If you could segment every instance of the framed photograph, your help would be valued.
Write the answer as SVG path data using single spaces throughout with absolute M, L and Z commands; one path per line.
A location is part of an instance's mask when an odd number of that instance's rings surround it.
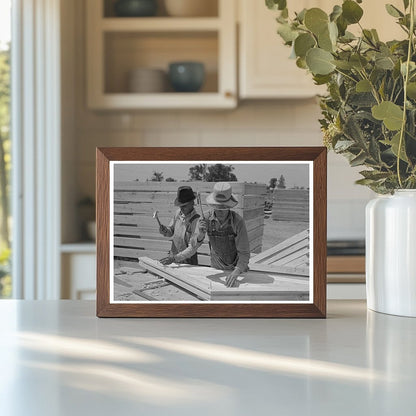
M 230 317 L 264 318 L 281 317 L 324 318 L 326 314 L 326 147 L 162 148 L 97 148 L 97 317 Z

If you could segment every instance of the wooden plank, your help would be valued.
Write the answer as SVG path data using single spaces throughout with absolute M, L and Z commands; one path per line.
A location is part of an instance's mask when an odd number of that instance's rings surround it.
M 125 260 L 114 259 L 114 269 L 118 269 L 124 267 L 134 267 L 139 265 L 139 259 Z
M 285 275 L 294 276 L 298 278 L 302 278 L 309 279 L 309 271 L 302 268 L 298 269 L 294 267 L 274 265 L 267 265 L 258 263 L 254 263 L 249 265 L 249 269 L 253 271 L 265 272 L 268 273 L 277 273 Z
M 271 256 L 267 258 L 262 260 L 262 264 L 273 264 L 277 262 L 282 259 L 283 259 L 300 250 L 306 248 L 309 250 L 309 241 L 308 239 L 304 239 L 288 247 L 287 247 Z
M 123 257 L 128 258 L 137 259 L 140 257 L 147 257 L 156 259 L 160 259 L 164 257 L 168 256 L 168 252 L 156 251 L 144 250 L 128 248 L 124 248 L 114 247 L 114 256 L 119 257 Z
M 125 237 L 114 237 L 114 247 L 134 248 L 153 251 L 157 251 L 166 252 L 170 251 L 171 247 L 171 240 L 140 239 Z M 208 243 L 204 243 L 198 248 L 198 252 L 210 254 L 210 251 Z
M 158 251 L 169 251 L 171 247 L 171 241 L 167 240 L 138 239 L 134 238 L 122 237 L 114 237 L 114 246 L 118 247 L 141 248 L 145 250 Z
M 280 265 L 285 265 L 289 264 L 292 260 L 296 259 L 304 255 L 309 253 L 309 248 L 305 248 L 303 249 L 298 251 L 273 263 L 273 264 Z
M 263 237 L 261 236 L 258 237 L 252 240 L 249 240 L 250 250 L 250 252 L 254 252 L 254 249 L 262 244 L 262 241 Z
M 196 295 L 200 297 L 205 300 L 210 300 L 210 295 L 211 289 L 209 284 L 205 284 L 205 287 L 197 286 L 188 282 L 182 281 L 181 277 L 170 268 L 162 265 L 159 263 L 148 258 L 140 258 L 140 265 L 145 268 L 150 272 L 159 276 Z
M 205 300 L 212 299 L 222 299 L 223 296 L 242 299 L 245 296 L 251 299 L 265 300 L 272 299 L 276 296 L 282 297 L 290 296 L 290 292 L 300 296 L 304 296 L 308 295 L 309 283 L 307 279 L 291 279 L 284 275 L 255 272 L 248 272 L 241 275 L 239 279 L 239 286 L 231 288 L 225 287 L 225 279 L 228 272 L 223 271 L 210 268 L 186 265 L 164 266 L 150 259 L 142 258 L 140 264 L 151 272 L 164 278 L 195 294 L 203 295 Z
M 147 294 L 140 290 L 134 290 L 131 292 L 138 296 L 146 300 L 151 301 L 156 301 L 157 299 Z
M 301 257 L 285 265 L 292 267 L 308 267 L 309 265 L 309 255 L 305 255 Z
M 251 219 L 252 220 L 245 220 L 245 223 L 247 231 L 251 230 L 260 226 L 264 226 L 264 216 L 259 216 L 259 217 Z
M 128 182 L 115 182 L 114 187 L 115 191 L 129 191 L 136 190 L 134 191 L 171 192 L 176 192 L 179 186 L 191 186 L 195 192 L 211 192 L 215 184 L 214 182 L 191 181 L 189 182 L 155 182 L 149 181 L 147 182 L 132 181 Z M 230 182 L 234 194 L 261 195 L 266 195 L 266 184 L 256 184 L 240 182 Z
M 239 206 L 245 209 L 265 208 L 264 207 L 265 201 L 265 197 L 260 195 L 243 195 L 239 201 Z
M 264 228 L 265 227 L 262 226 L 258 227 L 249 231 L 248 232 L 248 237 L 250 242 L 251 242 L 259 238 L 262 239 L 263 235 Z
M 116 276 L 114 276 L 114 283 L 121 285 L 125 287 L 130 288 L 133 286 L 126 282 L 125 282 Z
M 286 248 L 292 245 L 309 237 L 309 231 L 305 230 L 295 235 L 276 245 L 254 257 L 250 259 L 250 263 L 261 263 L 265 259 Z

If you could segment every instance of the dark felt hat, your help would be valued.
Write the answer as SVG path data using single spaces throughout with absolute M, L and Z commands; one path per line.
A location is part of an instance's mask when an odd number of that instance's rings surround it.
M 196 196 L 191 187 L 187 186 L 182 186 L 178 188 L 177 192 L 177 196 L 174 202 L 174 205 L 177 206 L 185 205 L 191 201 L 195 200 Z

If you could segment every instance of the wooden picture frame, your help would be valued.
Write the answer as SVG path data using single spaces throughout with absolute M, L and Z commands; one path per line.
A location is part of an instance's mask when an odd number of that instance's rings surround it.
M 327 150 L 323 147 L 248 147 L 164 148 L 136 147 L 132 148 L 97 148 L 96 155 L 97 247 L 97 317 L 177 317 L 246 318 L 326 318 L 326 276 Z M 122 224 L 131 221 L 141 221 L 139 214 L 128 212 L 120 221 L 118 210 L 127 209 L 130 202 L 118 202 L 119 195 L 125 199 L 127 194 L 136 198 L 131 206 L 138 207 L 136 195 L 149 195 L 153 198 L 163 195 L 154 191 L 138 194 L 145 188 L 157 186 L 160 191 L 168 189 L 173 200 L 180 183 L 153 182 L 143 178 L 124 182 L 116 181 L 121 172 L 137 169 L 141 172 L 163 164 L 167 170 L 172 169 L 175 164 L 185 171 L 190 164 L 210 167 L 222 163 L 241 172 L 266 172 L 277 167 L 308 172 L 308 185 L 302 186 L 304 192 L 298 193 L 286 189 L 282 196 L 272 200 L 272 204 L 283 200 L 286 195 L 308 195 L 303 205 L 308 213 L 307 232 L 301 232 L 258 254 L 251 254 L 248 272 L 236 283 L 238 287 L 229 291 L 224 282 L 228 273 L 199 266 L 178 265 L 162 266 L 156 258 L 148 261 L 146 256 L 141 256 L 138 268 L 115 266 L 123 265 L 125 251 L 134 257 L 144 249 L 135 243 L 145 236 L 128 235 L 121 240 L 118 233 L 121 226 L 128 226 L 129 234 L 141 229 L 136 223 Z M 127 287 L 136 279 L 133 274 L 142 272 L 142 266 L 151 272 L 148 284 L 172 286 L 172 290 L 189 295 L 197 300 L 159 300 L 140 291 L 133 291 L 135 300 L 131 300 L 130 293 L 116 293 L 121 284 Z M 241 183 L 228 182 L 243 195 L 240 200 L 248 201 L 255 206 L 250 212 L 257 213 L 259 223 L 267 214 L 264 201 L 276 192 L 281 192 L 264 182 L 251 185 L 242 179 Z M 188 278 L 198 274 L 197 280 L 209 279 L 210 297 L 193 292 L 193 280 Z M 215 182 L 201 182 L 191 182 L 195 192 L 200 188 L 207 196 L 207 186 L 215 186 Z M 156 220 L 151 218 L 150 211 L 146 211 L 146 224 L 160 232 Z M 268 230 L 276 224 L 284 224 L 284 220 L 273 220 L 275 211 L 272 207 Z M 263 280 L 269 282 L 272 289 L 266 297 L 262 286 Z M 257 198 L 248 191 L 244 194 L 244 189 L 263 189 Z M 175 281 L 177 276 L 185 276 L 189 285 Z M 269 279 L 249 280 L 261 274 Z M 203 259 L 210 259 L 210 251 L 205 251 Z M 299 288 L 289 290 L 282 282 L 287 281 L 289 286 Z M 274 259 L 284 257 L 286 266 Z M 197 211 L 207 216 L 201 204 Z M 134 242 L 134 248 L 126 247 L 127 242 Z M 305 295 L 305 277 L 309 288 Z M 253 220 L 246 220 L 248 230 Z M 276 215 L 281 215 L 284 209 L 278 209 Z M 297 207 L 288 210 L 297 213 Z M 161 246 L 166 247 L 166 242 L 160 241 Z M 257 173 L 249 177 L 257 178 Z

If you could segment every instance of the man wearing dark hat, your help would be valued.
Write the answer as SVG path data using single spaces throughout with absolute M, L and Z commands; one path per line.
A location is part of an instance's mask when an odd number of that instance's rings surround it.
M 196 197 L 191 187 L 187 186 L 180 186 L 177 191 L 177 196 L 173 204 L 179 208 L 168 226 L 161 225 L 159 230 L 161 234 L 167 237 L 172 237 L 172 244 L 169 256 L 160 260 L 162 264 L 167 265 L 173 263 L 185 263 L 194 265 L 198 265 L 197 252 L 197 248 L 196 240 L 201 237 L 202 233 L 196 239 L 191 237 L 194 235 L 199 216 L 194 209 L 194 201 Z
M 248 270 L 248 266 L 250 255 L 249 243 L 248 236 L 244 220 L 240 215 L 231 209 L 239 203 L 236 198 L 232 193 L 232 189 L 229 183 L 219 182 L 214 185 L 213 192 L 207 197 L 206 202 L 212 209 L 209 213 L 207 218 L 200 219 L 199 224 L 199 232 L 197 236 L 197 245 L 202 244 L 203 239 L 202 235 L 208 234 L 209 241 L 211 252 L 211 266 L 218 269 L 225 270 L 230 272 L 226 279 L 226 286 L 230 287 L 234 286 L 237 279 L 240 274 Z

